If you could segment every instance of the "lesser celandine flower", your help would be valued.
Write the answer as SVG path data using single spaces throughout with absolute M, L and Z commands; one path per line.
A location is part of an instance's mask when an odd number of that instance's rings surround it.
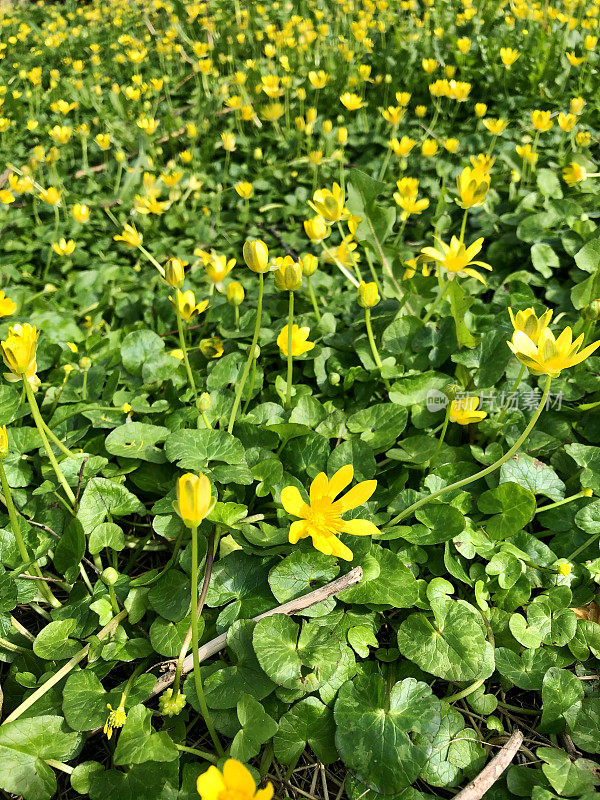
M 463 425 L 467 425 L 480 422 L 487 416 L 487 412 L 483 411 L 476 411 L 479 405 L 480 399 L 474 396 L 455 399 L 451 402 L 448 418 L 450 422 L 454 422 Z
M 579 115 L 582 111 L 586 101 L 581 97 L 575 97 L 570 100 L 570 112 Z
M 490 173 L 496 160 L 495 156 L 480 153 L 476 156 L 471 156 L 470 161 L 473 168 L 477 169 L 486 174 Z
M 425 139 L 422 144 L 421 149 L 422 155 L 426 157 L 432 157 L 437 153 L 438 149 L 438 144 L 435 140 L 431 139 Z
M 264 273 L 269 271 L 269 253 L 267 245 L 261 240 L 246 240 L 243 246 L 243 257 L 246 264 L 253 272 L 260 273 Z
M 354 93 L 346 92 L 340 96 L 340 100 L 346 109 L 352 111 L 357 110 L 365 106 L 361 97 Z
M 176 499 L 173 503 L 173 508 L 185 525 L 191 529 L 197 527 L 211 511 L 216 501 L 211 497 L 211 484 L 209 478 L 202 473 L 197 474 L 187 473 L 178 478 L 176 486 Z
M 558 116 L 558 122 L 559 126 L 563 131 L 567 132 L 571 130 L 574 126 L 577 121 L 577 116 L 572 113 L 568 113 L 560 112 Z
M 165 279 L 168 285 L 174 288 L 180 289 L 183 285 L 185 277 L 185 270 L 184 263 L 181 259 L 174 257 L 169 259 L 165 267 Z
M 556 378 L 562 370 L 579 364 L 594 352 L 600 345 L 600 340 L 589 345 L 579 352 L 585 334 L 580 335 L 574 342 L 572 338 L 572 332 L 570 326 L 564 329 L 557 339 L 548 327 L 542 329 L 537 344 L 533 342 L 527 334 L 519 330 L 515 331 L 511 341 L 507 342 L 508 346 L 522 364 L 526 366 L 532 374 L 539 375 L 544 374 Z
M 531 112 L 531 118 L 534 128 L 541 132 L 547 132 L 554 124 L 551 118 L 551 111 L 535 110 Z
M 277 268 L 273 274 L 275 285 L 281 291 L 296 291 L 302 284 L 302 268 L 301 264 L 294 260 L 290 255 L 283 257 L 278 257 L 275 261 Z
M 115 729 L 119 729 L 123 727 L 127 719 L 127 714 L 125 710 L 125 701 L 126 697 L 125 693 L 122 693 L 120 703 L 116 710 L 112 708 L 111 704 L 107 703 L 107 707 L 110 712 L 104 726 L 103 730 L 108 740 L 110 740 Z
M 406 220 L 411 215 L 417 215 L 421 213 L 429 207 L 429 200 L 425 198 L 418 199 L 416 195 L 411 195 L 403 196 L 398 192 L 393 192 L 393 199 L 402 210 L 401 217 L 402 220 Z
M 143 240 L 142 233 L 138 232 L 135 226 L 128 223 L 124 223 L 122 234 L 117 234 L 112 238 L 116 241 L 121 241 L 132 247 L 138 247 L 142 244 Z
M 39 334 L 36 328 L 28 323 L 14 325 L 10 329 L 6 340 L 0 342 L 4 362 L 10 372 L 3 375 L 8 382 L 17 382 L 24 378 L 31 384 L 38 383 L 36 373 L 37 368 L 36 357 L 37 341 Z
M 232 281 L 227 285 L 226 298 L 228 303 L 234 306 L 239 306 L 243 302 L 245 294 L 243 286 L 238 282 Z
M 306 234 L 311 241 L 320 242 L 329 236 L 330 233 L 330 229 L 323 218 L 319 215 L 318 215 L 303 222 L 304 229 Z
M 234 188 L 236 192 L 240 197 L 244 199 L 248 199 L 252 196 L 253 192 L 253 187 L 251 183 L 246 181 L 242 181 L 235 184 Z
M 52 248 L 58 255 L 63 256 L 73 254 L 76 244 L 74 240 L 67 240 L 63 237 L 57 242 L 52 242 Z
M 205 264 L 206 271 L 211 281 L 215 284 L 220 284 L 230 272 L 237 262 L 235 258 L 228 259 L 225 255 L 217 253 L 213 251 L 210 258 Z
M 534 166 L 537 162 L 539 157 L 538 153 L 533 150 L 532 145 L 528 143 L 523 145 L 516 145 L 516 152 L 521 158 L 532 166 Z
M 377 284 L 374 282 L 366 282 L 362 281 L 359 285 L 357 291 L 357 301 L 360 306 L 364 308 L 370 308 L 376 306 L 380 301 L 380 299 Z
M 16 310 L 17 306 L 15 302 L 11 299 L 7 297 L 4 291 L 0 291 L 0 317 L 11 316 Z
M 403 157 L 409 154 L 416 144 L 415 140 L 405 135 L 399 140 L 396 137 L 388 141 L 388 145 L 394 154 L 397 156 Z
M 11 191 L 3 188 L 0 192 L 0 202 L 4 205 L 9 205 L 15 201 L 15 196 Z
M 587 177 L 587 172 L 584 166 L 573 161 L 563 169 L 563 179 L 570 187 L 586 179 Z
M 476 116 L 480 118 L 484 117 L 487 112 L 487 104 L 480 102 L 475 104 L 475 110 Z
M 276 341 L 282 355 L 286 358 L 290 353 L 294 357 L 302 355 L 315 347 L 315 343 L 308 341 L 310 330 L 309 326 L 301 327 L 293 323 L 291 333 L 291 350 L 288 349 L 289 335 L 289 328 L 286 324 L 280 332 Z
M 509 70 L 512 65 L 518 59 L 520 55 L 518 51 L 512 48 L 508 47 L 501 47 L 500 50 L 500 57 L 505 67 Z
M 229 132 L 225 132 L 221 134 L 221 141 L 223 149 L 227 152 L 233 152 L 236 147 L 236 139 L 235 134 Z
M 484 239 L 480 238 L 467 247 L 457 237 L 453 236 L 449 245 L 437 239 L 439 250 L 432 247 L 426 247 L 421 250 L 423 260 L 434 261 L 447 271 L 449 281 L 456 275 L 466 275 L 472 277 L 486 285 L 485 280 L 478 271 L 471 268 L 472 264 L 491 271 L 492 267 L 488 263 L 472 259 L 482 250 Z
M 308 201 L 310 206 L 325 222 L 332 223 L 338 222 L 342 217 L 344 213 L 345 198 L 344 193 L 339 184 L 334 183 L 332 189 L 320 189 L 314 192 L 312 201 Z
M 89 220 L 90 212 L 90 208 L 85 204 L 75 204 L 72 209 L 72 213 L 73 217 L 77 222 L 81 223 L 85 223 Z
M 223 341 L 217 336 L 207 338 L 200 340 L 199 347 L 201 354 L 208 359 L 216 359 L 222 357 L 224 350 Z
M 169 299 L 173 305 L 178 309 L 182 319 L 189 323 L 195 315 L 204 312 L 208 306 L 208 300 L 204 300 L 197 304 L 194 293 L 190 290 L 182 293 L 178 288 L 175 301 L 170 295 Z
M 553 313 L 552 309 L 548 309 L 539 317 L 537 316 L 534 309 L 530 307 L 524 310 L 519 310 L 515 315 L 509 306 L 509 315 L 515 332 L 520 331 L 526 334 L 534 344 L 538 343 L 541 334 L 544 329 L 548 327 Z
M 466 209 L 479 206 L 483 203 L 490 187 L 490 178 L 489 174 L 477 168 L 465 167 L 457 177 L 457 186 L 460 199 L 459 204 L 461 208 Z
M 484 118 L 482 121 L 484 126 L 491 134 L 495 135 L 499 135 L 505 130 L 508 125 L 508 121 L 504 120 L 500 118 Z
M 46 189 L 42 189 L 40 192 L 39 197 L 42 201 L 50 205 L 56 205 L 60 202 L 61 192 L 54 187 L 52 185 Z
M 371 522 L 365 519 L 344 520 L 342 514 L 367 502 L 375 491 L 377 484 L 376 479 L 360 482 L 341 497 L 337 497 L 352 482 L 354 470 L 352 465 L 347 465 L 339 469 L 330 480 L 324 472 L 319 473 L 312 483 L 310 489 L 310 503 L 305 502 L 296 486 L 286 486 L 281 493 L 281 502 L 287 513 L 300 518 L 291 525 L 289 533 L 289 540 L 293 545 L 302 539 L 310 536 L 314 547 L 322 553 L 335 556 L 350 562 L 353 558 L 353 552 L 337 538 L 340 533 L 363 536 L 372 536 L 380 533 L 378 528 Z
M 406 111 L 401 107 L 389 106 L 381 112 L 384 119 L 390 124 L 394 126 L 399 125 Z
M 228 759 L 224 764 L 222 774 L 216 766 L 210 766 L 208 770 L 199 776 L 197 780 L 197 790 L 202 800 L 270 800 L 273 796 L 273 785 L 269 782 L 264 789 L 257 790 L 255 781 L 247 768 L 240 762 L 234 759 Z

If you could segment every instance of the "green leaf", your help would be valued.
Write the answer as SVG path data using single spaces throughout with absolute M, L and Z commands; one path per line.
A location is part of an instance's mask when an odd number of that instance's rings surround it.
M 183 469 L 198 471 L 207 471 L 210 463 L 220 462 L 232 465 L 240 464 L 244 459 L 244 449 L 240 441 L 230 434 L 223 431 L 212 429 L 195 429 L 193 430 L 177 430 L 168 436 L 165 443 L 165 450 L 168 460 L 176 463 Z
M 67 731 L 62 717 L 43 715 L 29 718 L 23 717 L 10 723 L 6 723 L 0 727 L 0 788 L 15 795 L 21 796 L 26 800 L 51 800 L 57 789 L 57 783 L 52 769 L 45 763 L 45 759 L 53 759 L 59 761 L 67 761 L 73 758 L 79 749 L 81 740 L 79 734 Z
M 587 533 L 594 535 L 596 534 L 600 534 L 600 500 L 595 500 L 590 503 L 578 511 L 575 516 L 575 522 L 577 526 Z
M 600 237 L 595 237 L 587 242 L 575 255 L 574 259 L 579 269 L 592 273 L 596 272 L 600 266 Z
M 69 639 L 69 635 L 77 628 L 77 619 L 64 619 L 51 622 L 43 628 L 37 636 L 33 644 L 33 650 L 38 657 L 48 660 L 58 660 L 69 659 L 75 655 L 81 649 L 81 645 L 73 639 Z
M 475 299 L 466 293 L 457 279 L 450 282 L 448 295 L 450 300 L 451 312 L 455 322 L 456 334 L 459 345 L 469 348 L 473 348 L 477 345 L 477 341 L 473 335 L 469 330 L 465 322 L 465 315 Z
M 278 723 L 265 712 L 260 702 L 250 695 L 245 694 L 241 697 L 237 704 L 237 715 L 242 728 L 236 735 L 233 740 L 230 751 L 231 757 L 243 762 L 247 761 L 259 753 L 262 745 L 271 739 L 278 730 Z
M 278 760 L 285 764 L 295 764 L 308 744 L 320 762 L 325 764 L 334 763 L 338 757 L 335 745 L 335 725 L 332 711 L 317 698 L 311 696 L 300 701 L 282 716 L 279 723 L 279 728 L 273 741 L 275 754 Z
M 582 700 L 584 693 L 582 682 L 571 672 L 565 669 L 551 667 L 544 676 L 542 687 L 542 701 L 543 711 L 539 730 L 552 733 L 556 733 L 564 730 L 564 724 L 563 717 L 572 707 Z
M 136 705 L 128 712 L 126 721 L 120 733 L 113 759 L 115 765 L 141 764 L 149 761 L 168 762 L 178 758 L 178 750 L 166 731 L 157 733 L 152 731 L 151 723 L 152 711 L 141 705 Z
M 20 395 L 18 391 L 11 386 L 9 386 L 5 385 L 0 385 L 0 426 L 8 425 L 14 418 L 19 406 Z
M 332 581 L 339 574 L 339 565 L 328 556 L 315 551 L 295 550 L 292 554 L 278 563 L 269 573 L 269 584 L 276 599 L 281 604 L 297 598 Z M 335 607 L 335 598 L 330 599 L 309 608 L 302 612 L 304 616 L 322 616 L 330 612 Z
M 579 466 L 583 468 L 580 479 L 582 485 L 593 490 L 595 492 L 600 492 L 600 447 L 585 445 L 577 443 L 566 444 L 564 449 Z
M 145 364 L 152 361 L 164 350 L 165 342 L 159 335 L 152 331 L 148 330 L 134 331 L 126 335 L 121 346 L 121 355 L 124 367 L 132 374 L 138 377 L 142 377 L 142 371 Z
M 479 498 L 477 503 L 479 510 L 486 514 L 494 515 L 483 523 L 486 531 L 492 540 L 502 540 L 515 535 L 529 522 L 535 510 L 535 498 L 531 492 L 516 483 L 506 482 L 493 489 L 484 492 Z
M 378 450 L 391 446 L 402 432 L 406 426 L 408 414 L 405 408 L 391 403 L 383 403 L 374 405 L 350 415 L 347 420 L 347 427 L 350 432 L 360 434 L 360 439 L 374 449 Z
M 554 469 L 546 464 L 523 453 L 517 453 L 513 458 L 503 464 L 500 471 L 500 483 L 512 482 L 528 490 L 535 495 L 541 494 L 556 502 L 565 498 L 565 484 L 558 476 Z
M 450 681 L 471 682 L 490 676 L 494 669 L 494 660 L 492 647 L 486 639 L 485 630 L 479 614 L 473 607 L 462 601 L 455 601 L 445 596 L 439 596 L 430 600 L 435 619 L 431 622 L 426 615 L 421 613 L 411 614 L 400 626 L 398 633 L 398 646 L 402 654 L 425 671 Z
M 169 434 L 168 428 L 136 422 L 119 426 L 110 432 L 105 441 L 105 449 L 113 455 L 155 463 L 164 463 L 166 459 L 164 452 L 155 445 L 163 442 Z
M 18 588 L 14 577 L 8 573 L 0 573 L 0 612 L 9 612 L 13 610 L 17 604 L 18 598 Z
M 593 788 L 600 784 L 600 780 L 596 763 L 585 759 L 578 759 L 573 763 L 565 752 L 555 748 L 545 747 L 537 747 L 536 754 L 543 762 L 542 771 L 555 791 L 562 796 L 569 797 L 578 797 L 587 793 L 593 793 L 589 796 L 594 796 Z
M 152 608 L 163 618 L 177 623 L 186 616 L 190 607 L 190 579 L 180 571 L 171 569 L 164 573 L 157 582 L 153 585 L 148 593 L 148 600 Z
M 404 563 L 401 558 L 391 551 L 373 543 L 362 564 L 363 568 L 363 576 L 360 582 L 340 592 L 337 596 L 346 603 L 364 603 L 369 605 L 390 606 L 397 608 L 407 608 L 414 605 L 418 597 L 418 586 L 415 577 Z
M 65 718 L 70 727 L 77 731 L 88 731 L 104 725 L 109 713 L 107 702 L 116 708 L 119 703 L 120 693 L 114 692 L 106 692 L 96 674 L 88 670 L 81 670 L 69 675 L 64 687 L 62 705 Z
M 74 581 L 79 572 L 79 565 L 85 553 L 86 545 L 85 537 L 82 525 L 78 519 L 75 518 L 70 520 L 62 534 L 54 552 L 53 562 L 57 570 L 63 574 L 67 580 Z
M 342 657 L 342 644 L 334 632 L 327 627 L 313 623 L 305 622 L 300 629 L 292 619 L 282 614 L 277 614 L 258 621 L 254 630 L 253 639 L 254 648 L 261 667 L 274 682 L 286 688 L 308 693 L 316 690 L 333 675 Z
M 441 725 L 440 701 L 434 696 L 430 687 L 412 678 L 407 678 L 395 684 L 388 695 L 385 682 L 379 675 L 360 677 L 341 686 L 334 708 L 337 749 L 348 770 L 370 788 L 380 793 L 396 795 L 399 790 L 412 784 L 418 777 L 432 751 L 432 742 Z
M 136 513 L 143 514 L 145 509 L 140 500 L 125 487 L 108 479 L 99 477 L 90 479 L 81 498 L 77 516 L 86 534 L 91 534 L 96 527 L 105 520 L 107 514 L 114 516 L 123 516 Z
M 479 736 L 476 731 L 465 726 L 464 718 L 459 712 L 450 706 L 446 706 L 442 711 L 440 728 L 432 744 L 432 752 L 419 777 L 430 785 L 438 787 L 451 787 L 456 786 L 477 773 L 486 761 L 486 754 L 479 741 Z
M 96 555 L 101 552 L 104 548 L 109 547 L 114 551 L 119 552 L 125 547 L 125 537 L 122 529 L 115 523 L 100 523 L 91 533 L 89 539 L 89 551 L 92 555 Z

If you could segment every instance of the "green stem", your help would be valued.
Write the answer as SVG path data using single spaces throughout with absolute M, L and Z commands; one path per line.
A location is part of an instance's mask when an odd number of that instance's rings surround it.
M 600 532 L 590 537 L 587 541 L 567 557 L 567 561 L 572 561 L 582 552 L 590 545 L 596 541 L 600 538 Z
M 464 689 L 456 693 L 449 696 L 443 698 L 444 702 L 451 703 L 455 702 L 468 696 L 476 691 L 484 684 L 484 680 L 482 679 L 476 681 Z
M 553 509 L 583 497 L 587 497 L 589 496 L 583 489 L 582 491 L 556 502 L 541 507 L 536 510 L 536 514 L 545 511 Z
M 23 381 L 27 397 L 35 423 L 41 438 L 48 457 L 56 475 L 65 492 L 66 496 L 74 507 L 76 499 L 61 470 L 54 454 L 46 436 L 44 423 L 40 413 L 38 405 L 32 390 L 26 378 L 23 378 Z
M 419 508 L 444 493 L 460 488 L 484 477 L 494 471 L 511 458 L 519 449 L 535 425 L 543 410 L 549 393 L 552 377 L 548 374 L 541 400 L 528 425 L 512 447 L 499 459 L 491 465 L 469 477 L 462 479 L 440 489 L 421 499 L 407 508 L 391 520 L 386 529 L 395 525 Z
M 508 397 L 505 404 L 502 409 L 497 421 L 499 424 L 503 419 L 511 403 L 513 397 L 520 383 L 525 372 L 526 367 L 522 363 L 520 370 L 516 379 L 512 387 L 509 392 Z
M 8 514 L 12 532 L 16 541 L 20 556 L 24 563 L 31 563 L 31 570 L 38 578 L 43 578 L 43 574 L 36 560 L 30 555 L 22 535 L 15 507 L 12 498 L 11 490 L 8 481 L 2 462 L 0 460 L 0 481 Z M 47 583 L 44 580 L 39 587 L 41 592 L 52 607 L 57 608 L 62 605 L 54 595 Z
M 227 429 L 228 433 L 232 433 L 243 390 L 249 373 L 252 360 L 255 354 L 255 349 L 258 341 L 262 312 L 262 307 L 264 288 L 264 277 L 263 273 L 259 273 L 259 289 L 256 322 L 253 337 L 241 379 L 238 385 Z
M 196 402 L 197 396 L 196 388 L 190 364 L 184 335 L 182 319 L 177 297 L 175 299 L 175 304 L 177 321 L 177 325 L 179 340 L 189 384 L 194 397 L 194 402 Z
M 433 455 L 429 461 L 429 466 L 433 465 L 438 455 L 445 438 L 449 422 L 450 413 L 451 407 L 451 401 L 449 400 L 446 407 L 446 411 L 444 420 L 441 432 L 438 441 L 436 449 Z
M 374 337 L 372 329 L 371 320 L 370 308 L 366 307 L 365 310 L 365 321 L 368 339 L 371 351 L 376 364 L 381 374 L 383 367 L 381 360 Z M 386 378 L 381 377 L 388 391 L 390 387 Z
M 321 320 L 321 314 L 318 307 L 316 297 L 309 276 L 307 276 L 307 286 L 310 298 L 314 311 L 318 324 Z
M 218 753 L 221 757 L 225 754 L 213 724 L 212 719 L 205 699 L 202 684 L 198 649 L 199 645 L 198 614 L 197 615 L 198 597 L 198 527 L 194 526 L 191 530 L 191 619 L 192 637 L 194 682 L 199 705 L 203 717 L 212 740 Z
M 73 458 L 78 457 L 64 445 L 62 441 L 58 438 L 47 424 L 43 421 L 45 431 L 48 436 L 64 454 L 68 457 Z
M 464 241 L 464 238 L 467 218 L 468 216 L 468 208 L 464 209 L 464 213 L 461 225 L 460 234 L 460 241 L 461 245 Z
M 211 763 L 216 764 L 218 759 L 213 755 L 205 751 L 190 747 L 179 744 L 175 744 L 176 748 L 180 751 L 195 755 Z
M 348 242 L 347 245 L 350 256 L 358 281 L 362 282 L 363 278 L 353 251 L 350 248 L 350 242 Z M 341 237 L 342 243 L 345 242 L 345 238 L 341 224 L 339 220 L 337 222 L 337 227 Z
M 450 286 L 450 281 L 446 281 L 445 285 L 441 283 L 440 287 L 439 292 L 436 298 L 433 302 L 423 320 L 424 324 L 428 322 L 439 306 L 445 297 L 449 290 Z
M 285 405 L 288 410 L 291 405 L 291 396 L 293 372 L 292 337 L 294 306 L 294 291 L 289 291 L 288 325 L 288 326 L 287 345 L 288 350 L 287 357 L 287 372 L 286 395 Z

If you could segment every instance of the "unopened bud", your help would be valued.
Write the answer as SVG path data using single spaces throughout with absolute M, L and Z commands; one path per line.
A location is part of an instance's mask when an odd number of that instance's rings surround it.
M 118 580 L 119 574 L 116 569 L 109 567 L 102 572 L 101 577 L 102 580 L 106 586 L 114 586 Z

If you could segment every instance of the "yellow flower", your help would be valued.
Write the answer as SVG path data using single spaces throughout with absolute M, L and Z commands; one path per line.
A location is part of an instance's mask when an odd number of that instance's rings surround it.
M 153 118 L 149 118 L 144 115 L 137 119 L 136 123 L 139 128 L 147 134 L 150 135 L 155 132 L 159 125 L 159 121 Z
M 598 41 L 598 37 L 590 35 L 586 35 L 584 42 L 585 49 L 589 51 L 594 50 L 596 46 Z
M 143 240 L 142 234 L 138 232 L 134 225 L 125 223 L 121 234 L 117 234 L 112 238 L 116 241 L 121 241 L 133 247 L 138 247 L 142 244 Z
M 103 730 L 109 740 L 112 736 L 113 732 L 116 729 L 122 728 L 126 721 L 127 715 L 124 707 L 126 695 L 122 692 L 120 703 L 117 709 L 113 709 L 111 705 L 107 703 L 107 707 L 110 711 Z
M 52 248 L 58 255 L 63 256 L 72 254 L 75 248 L 76 244 L 74 240 L 67 240 L 63 237 L 57 242 L 52 242 Z
M 225 132 L 221 134 L 221 141 L 223 149 L 228 152 L 233 152 L 236 147 L 236 138 L 234 133 L 230 132 Z
M 475 104 L 475 110 L 476 116 L 480 118 L 484 117 L 487 111 L 487 106 L 484 102 L 480 102 Z
M 69 126 L 63 126 L 55 125 L 49 132 L 49 136 L 58 144 L 64 144 L 68 142 L 71 136 L 72 132 L 72 128 Z
M 244 288 L 239 282 L 231 281 L 227 287 L 226 294 L 227 302 L 234 306 L 239 306 L 243 302 L 245 295 Z
M 438 150 L 438 145 L 436 141 L 432 139 L 425 139 L 422 144 L 421 150 L 423 156 L 430 157 L 434 156 Z
M 480 400 L 478 397 L 467 397 L 453 400 L 450 407 L 449 418 L 449 422 L 455 422 L 461 425 L 466 425 L 479 422 L 487 416 L 487 412 L 477 410 Z
M 54 187 L 52 185 L 46 189 L 42 189 L 38 197 L 44 202 L 50 205 L 55 205 L 59 203 L 61 195 L 61 192 Z
M 169 286 L 180 289 L 183 285 L 185 276 L 185 269 L 184 262 L 178 258 L 174 257 L 169 259 L 165 267 L 165 280 Z
M 334 183 L 332 189 L 320 189 L 316 191 L 313 196 L 313 200 L 308 202 L 312 209 L 324 220 L 330 223 L 334 223 L 340 220 L 343 216 L 345 199 L 343 189 L 336 183 Z
M 518 59 L 520 55 L 518 51 L 512 48 L 508 47 L 501 47 L 500 50 L 500 57 L 504 65 L 508 70 L 517 59 Z
M 330 229 L 329 227 L 321 216 L 318 215 L 303 222 L 304 229 L 306 234 L 311 241 L 319 242 L 328 237 L 330 233 Z
M 565 53 L 568 61 L 571 66 L 580 66 L 584 62 L 585 58 L 583 57 L 578 57 L 574 51 L 570 51 Z
M 312 276 L 316 271 L 318 267 L 318 259 L 314 254 L 306 253 L 300 256 L 300 261 L 302 268 L 303 275 L 305 275 L 308 277 Z
M 202 800 L 270 800 L 273 796 L 273 785 L 269 782 L 264 789 L 257 790 L 255 782 L 249 770 L 240 762 L 234 759 L 228 759 L 224 765 L 222 774 L 216 766 L 210 766 L 208 770 L 197 778 L 197 790 Z
M 394 138 L 388 141 L 388 145 L 392 151 L 396 156 L 405 156 L 409 154 L 416 144 L 415 140 L 405 135 L 399 140 Z
M 482 121 L 487 130 L 494 135 L 499 135 L 505 130 L 508 125 L 508 121 L 498 118 L 484 118 Z
M 170 295 L 169 299 L 174 307 L 178 308 L 182 318 L 188 323 L 195 315 L 204 312 L 208 306 L 208 300 L 204 300 L 197 304 L 194 293 L 190 290 L 182 293 L 178 288 L 175 302 Z
M 222 340 L 218 337 L 215 336 L 200 340 L 199 348 L 202 354 L 207 358 L 214 359 L 219 358 L 223 355 L 224 349 Z
M 494 156 L 479 153 L 477 156 L 471 156 L 470 159 L 473 168 L 478 170 L 486 174 L 490 173 L 492 169 L 496 159 Z
M 0 317 L 10 316 L 15 312 L 17 307 L 16 303 L 6 296 L 4 291 L 0 291 Z
M 269 253 L 268 248 L 264 241 L 260 240 L 247 240 L 243 246 L 243 257 L 246 264 L 253 272 L 260 273 L 264 273 L 269 271 Z
M 563 169 L 563 179 L 570 187 L 586 179 L 587 173 L 585 167 L 573 161 Z
M 534 344 L 537 344 L 543 330 L 548 327 L 553 313 L 551 309 L 546 310 L 538 319 L 533 308 L 531 307 L 524 310 L 519 310 L 515 316 L 510 306 L 508 310 L 513 325 L 514 331 L 520 331 L 526 334 Z
M 3 460 L 8 455 L 9 451 L 8 438 L 6 425 L 0 427 L 0 460 Z
M 417 178 L 408 177 L 404 177 L 396 182 L 398 193 L 401 197 L 417 197 L 419 181 Z
M 383 118 L 390 124 L 396 126 L 400 123 L 404 115 L 405 111 L 402 107 L 389 106 L 389 107 L 383 110 L 382 113 Z
M 437 65 L 437 61 L 434 59 L 422 59 L 422 67 L 426 74 L 430 74 L 436 69 Z
M 594 352 L 600 345 L 600 340 L 593 343 L 578 352 L 584 339 L 583 333 L 573 342 L 571 327 L 566 327 L 556 340 L 549 328 L 545 328 L 541 331 L 538 342 L 534 343 L 527 334 L 520 330 L 513 332 L 512 341 L 507 342 L 508 346 L 522 364 L 526 366 L 532 374 L 537 375 L 545 374 L 554 377 L 558 376 L 563 369 L 579 364 Z
M 570 109 L 571 113 L 578 115 L 581 113 L 586 102 L 583 97 L 575 97 L 570 100 Z
M 313 70 L 308 72 L 308 78 L 312 86 L 316 89 L 320 89 L 324 88 L 327 83 L 329 79 L 329 75 L 325 71 L 321 70 L 315 71 Z
M 551 119 L 551 111 L 534 110 L 531 113 L 532 122 L 537 131 L 544 132 L 550 130 L 554 123 Z
M 161 173 L 160 177 L 165 185 L 171 188 L 175 186 L 181 179 L 184 173 L 180 170 L 175 170 L 168 173 Z
M 176 501 L 172 502 L 175 511 L 187 527 L 196 528 L 210 512 L 215 503 L 211 495 L 211 484 L 209 479 L 203 474 L 196 475 L 192 473 L 187 473 L 178 478 L 176 485 Z
M 15 201 L 15 197 L 10 190 L 2 189 L 0 192 L 0 201 L 2 204 L 9 205 Z
M 411 97 L 411 93 L 407 92 L 396 92 L 395 98 L 399 105 L 405 107 L 409 104 Z
M 286 255 L 285 257 L 278 257 L 275 261 L 277 268 L 273 274 L 275 285 L 281 291 L 294 291 L 301 287 L 302 283 L 302 266 L 290 256 Z
M 460 208 L 467 209 L 481 205 L 484 201 L 490 187 L 490 175 L 477 168 L 465 167 L 457 177 L 457 186 L 460 199 Z
M 579 146 L 589 146 L 591 139 L 591 135 L 589 131 L 578 131 L 575 138 L 576 142 Z
M 345 107 L 347 109 L 351 111 L 357 110 L 365 106 L 361 98 L 355 93 L 345 92 L 340 97 L 340 101 Z
M 341 497 L 336 500 L 338 496 L 352 481 L 354 474 L 353 465 L 346 465 L 337 471 L 330 480 L 322 471 L 313 481 L 310 488 L 310 502 L 306 504 L 296 486 L 286 486 L 281 493 L 281 502 L 286 512 L 301 519 L 292 523 L 289 533 L 289 542 L 295 545 L 300 539 L 310 536 L 314 547 L 322 553 L 335 556 L 350 561 L 354 558 L 352 551 L 336 537 L 341 533 L 363 536 L 379 535 L 379 529 L 371 522 L 365 519 L 343 520 L 342 514 L 367 502 L 375 491 L 377 484 L 376 479 L 360 482 Z
M 470 50 L 471 44 L 471 40 L 467 37 L 462 37 L 457 40 L 457 46 L 461 54 L 466 54 Z
M 248 199 L 252 196 L 253 192 L 253 187 L 251 183 L 246 181 L 242 181 L 235 184 L 234 188 L 237 194 L 244 199 Z
M 524 145 L 516 145 L 516 152 L 523 160 L 527 161 L 530 165 L 535 166 L 538 160 L 538 154 L 534 151 L 529 143 Z
M 285 112 L 285 108 L 284 105 L 278 102 L 274 102 L 264 106 L 261 112 L 261 117 L 266 121 L 274 122 L 281 118 Z M 224 144 L 225 150 L 229 149 Z M 227 134 L 232 136 L 234 134 Z
M 4 363 L 11 373 L 4 373 L 5 379 L 10 382 L 16 382 L 25 377 L 29 383 L 35 384 L 37 366 L 36 355 L 37 341 L 39 333 L 35 327 L 26 323 L 10 327 L 7 340 L 0 342 Z
M 315 345 L 314 342 L 307 341 L 310 334 L 310 327 L 302 327 L 292 324 L 292 347 L 291 354 L 295 357 L 299 356 L 313 349 Z M 282 355 L 288 357 L 288 327 L 286 324 L 280 332 L 276 341 Z
M 85 204 L 75 204 L 72 209 L 72 214 L 74 218 L 77 222 L 84 223 L 89 220 L 90 212 L 90 208 Z
M 213 283 L 218 284 L 222 282 L 236 264 L 236 259 L 232 258 L 228 260 L 225 255 L 219 254 L 213 251 L 211 254 L 210 259 L 205 265 L 206 272 Z
M 361 281 L 357 290 L 357 301 L 360 306 L 364 308 L 370 308 L 376 306 L 380 301 L 380 299 L 377 284 L 374 282 L 369 282 Z
M 444 142 L 444 147 L 448 152 L 452 153 L 456 153 L 458 149 L 459 145 L 459 140 L 455 138 L 451 137 L 452 138 L 447 138 Z
M 424 117 L 427 111 L 427 107 L 424 105 L 417 105 L 415 108 L 415 112 L 416 116 L 421 118 Z
M 100 133 L 95 136 L 95 141 L 101 150 L 105 151 L 109 149 L 110 145 L 110 135 L 107 133 Z
M 560 112 L 558 116 L 558 122 L 559 126 L 562 130 L 566 132 L 571 130 L 575 124 L 577 120 L 577 116 L 572 113 L 568 113 Z
M 487 283 L 478 271 L 470 268 L 471 263 L 491 271 L 492 267 L 488 263 L 472 259 L 481 251 L 484 240 L 482 236 L 474 242 L 468 248 L 453 235 L 449 245 L 438 239 L 439 250 L 432 247 L 426 247 L 421 250 L 422 255 L 426 261 L 435 261 L 449 273 L 448 278 L 452 279 L 455 275 L 465 275 L 475 278 L 484 284 Z
M 393 197 L 396 203 L 402 210 L 401 219 L 406 220 L 411 215 L 416 215 L 421 213 L 429 207 L 429 200 L 425 198 L 417 199 L 416 195 L 403 196 L 400 192 L 394 192 Z

